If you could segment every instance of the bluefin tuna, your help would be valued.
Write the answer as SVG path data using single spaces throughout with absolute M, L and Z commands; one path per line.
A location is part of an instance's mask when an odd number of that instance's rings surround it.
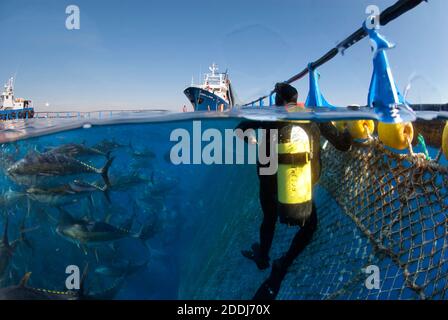
M 29 280 L 32 272 L 27 272 L 18 285 L 16 285 L 0 289 L 0 300 L 78 300 L 80 297 L 78 293 L 73 291 L 58 291 L 38 288 L 34 288 L 27 286 Z
M 76 158 L 76 157 L 91 156 L 100 156 L 109 157 L 109 153 L 103 152 L 100 150 L 90 147 L 85 146 L 84 144 L 69 143 L 67 144 L 62 145 L 55 147 L 49 148 L 48 152 L 60 154 Z
M 109 158 L 103 167 L 99 169 L 88 164 L 66 155 L 57 153 L 49 152 L 43 153 L 33 152 L 27 154 L 25 157 L 13 164 L 7 169 L 7 173 L 12 176 L 55 176 L 70 175 L 82 173 L 95 173 L 101 175 L 107 185 L 109 185 L 108 171 L 114 159 L 114 157 Z
M 144 270 L 147 268 L 149 262 L 145 261 L 144 263 L 136 264 L 132 264 L 131 261 L 126 261 L 128 262 L 115 263 L 111 265 L 103 265 L 99 266 L 95 269 L 95 273 L 107 276 L 116 278 L 121 277 L 127 277 Z
M 31 187 L 26 190 L 26 195 L 32 200 L 45 204 L 53 206 L 59 206 L 76 202 L 80 199 L 91 196 L 95 192 L 104 192 L 106 199 L 110 202 L 108 191 L 108 186 L 106 185 L 102 187 L 95 184 L 78 180 L 73 180 L 75 181 L 53 188 L 45 188 Z
M 149 238 L 145 228 L 142 228 L 142 231 L 138 233 L 132 233 L 131 231 L 116 227 L 106 222 L 86 218 L 84 219 L 77 219 L 72 216 L 66 211 L 60 208 L 60 219 L 56 229 L 57 233 L 66 239 L 80 246 L 96 245 L 104 243 L 110 243 L 128 237 L 140 239 L 144 242 Z

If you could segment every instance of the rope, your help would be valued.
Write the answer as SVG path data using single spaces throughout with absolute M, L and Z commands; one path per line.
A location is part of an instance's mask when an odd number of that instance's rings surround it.
M 421 299 L 446 298 L 448 286 L 447 276 L 448 252 L 447 236 L 448 232 L 448 169 L 433 160 L 429 160 L 422 154 L 414 154 L 409 140 L 409 154 L 397 154 L 389 150 L 375 138 L 367 144 L 356 144 L 349 153 L 341 153 L 329 145 L 322 153 L 323 173 L 320 183 L 336 200 L 347 216 L 351 218 L 359 230 L 369 240 L 376 258 L 384 262 L 387 258 L 391 262 L 383 264 L 383 274 L 390 274 L 394 268 L 400 272 L 404 280 L 400 286 L 388 287 L 385 283 L 379 291 L 394 291 L 395 296 L 399 298 L 405 295 L 406 290 L 411 290 Z M 352 286 L 348 285 L 331 295 L 332 299 L 346 295 Z M 348 283 L 359 282 L 355 276 Z

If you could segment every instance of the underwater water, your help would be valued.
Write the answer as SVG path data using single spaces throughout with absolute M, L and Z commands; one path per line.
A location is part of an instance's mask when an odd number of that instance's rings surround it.
M 259 188 L 255 164 L 222 165 L 190 164 L 173 165 L 169 157 L 171 148 L 176 144 L 169 138 L 174 129 L 185 129 L 192 134 L 194 113 L 172 119 L 168 116 L 160 121 L 153 121 L 142 116 L 137 122 L 78 121 L 74 119 L 32 119 L 25 125 L 18 120 L 4 127 L 0 135 L 5 142 L 1 146 L 1 165 L 4 173 L 0 177 L 2 231 L 6 226 L 9 242 L 15 245 L 0 271 L 1 288 L 18 284 L 26 272 L 32 272 L 28 285 L 35 288 L 64 291 L 67 277 L 66 268 L 72 264 L 82 270 L 88 265 L 84 284 L 87 297 L 98 299 L 250 299 L 269 274 L 269 270 L 259 271 L 253 263 L 242 256 L 241 251 L 257 241 L 262 214 L 258 197 Z M 296 260 L 282 284 L 278 299 L 373 299 L 416 298 L 415 291 L 407 289 L 402 270 L 389 259 L 378 256 L 371 240 L 347 214 L 324 185 L 318 184 L 313 192 L 319 218 L 318 228 L 311 242 Z M 89 166 L 89 172 L 68 174 L 59 172 L 44 175 L 12 174 L 10 168 L 22 159 L 34 158 L 70 144 L 87 147 L 81 151 L 68 148 L 57 151 L 67 157 L 62 159 L 67 167 Z M 297 228 L 278 224 L 271 255 L 274 260 L 287 250 Z M 367 290 L 364 285 L 365 274 L 361 271 L 369 264 L 385 265 L 381 289 Z M 202 129 L 214 128 L 222 132 L 236 127 L 242 119 L 229 117 L 205 118 L 201 119 Z M 76 223 L 100 231 L 95 239 L 82 239 L 75 228 L 68 228 Z M 446 261 L 446 226 L 433 223 L 434 228 L 441 226 L 443 237 L 439 244 L 442 253 L 431 256 L 432 266 L 436 259 Z M 432 286 L 447 286 L 447 263 L 427 273 L 437 272 L 437 279 Z M 428 145 L 430 156 L 435 159 L 438 150 Z M 428 220 L 446 219 L 446 213 Z M 430 255 L 432 248 L 422 249 L 424 254 Z M 28 165 L 45 166 L 45 161 Z M 422 244 L 436 239 L 425 237 Z M 419 152 L 422 146 L 415 146 L 414 151 Z M 445 298 L 444 291 L 437 298 Z M 446 158 L 440 162 L 446 167 Z M 69 163 L 74 157 L 77 162 Z

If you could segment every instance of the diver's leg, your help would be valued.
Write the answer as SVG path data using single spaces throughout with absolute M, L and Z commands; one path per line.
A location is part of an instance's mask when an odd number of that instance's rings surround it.
M 269 254 L 274 236 L 275 228 L 276 223 L 278 218 L 277 205 L 277 185 L 276 176 L 269 176 L 269 178 L 264 177 L 260 179 L 260 202 L 263 213 L 263 219 L 262 223 L 260 227 L 260 253 L 262 257 L 269 259 Z
M 260 227 L 260 243 L 253 244 L 251 250 L 247 251 L 242 251 L 243 256 L 255 261 L 259 269 L 265 269 L 269 267 L 269 253 L 273 240 L 276 222 L 278 217 L 276 191 L 277 193 L 276 175 L 272 176 L 259 176 L 260 182 L 260 202 L 263 213 L 263 220 Z
M 308 220 L 305 224 L 296 234 L 293 239 L 289 249 L 283 257 L 279 259 L 283 269 L 287 269 L 294 261 L 297 257 L 305 248 L 311 241 L 314 233 L 317 228 L 317 218 L 316 207 L 313 201 L 311 214 Z
M 287 273 L 288 269 L 297 257 L 311 240 L 314 233 L 317 228 L 317 214 L 315 205 L 313 201 L 312 212 L 308 220 L 305 224 L 296 234 L 293 239 L 289 250 L 280 258 L 274 261 L 271 273 L 269 277 L 260 287 L 257 291 L 253 299 L 256 300 L 271 300 L 275 299 L 279 291 L 282 282 Z

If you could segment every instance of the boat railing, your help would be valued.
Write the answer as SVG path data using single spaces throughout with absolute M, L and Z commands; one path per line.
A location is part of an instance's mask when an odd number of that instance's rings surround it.
M 364 38 L 369 36 L 368 27 L 364 24 L 375 16 L 370 16 L 365 21 L 362 27 L 358 29 L 345 39 L 332 48 L 318 59 L 310 63 L 301 71 L 283 82 L 289 84 L 290 84 L 305 77 L 306 75 L 311 74 L 319 67 L 328 62 L 340 54 L 344 54 L 345 51 Z M 375 27 L 375 29 L 386 25 L 400 16 L 416 7 L 426 0 L 397 0 L 396 3 L 382 11 L 376 20 L 380 23 Z M 275 90 L 271 90 L 271 91 L 262 96 L 241 105 L 244 107 L 264 107 L 266 101 L 268 106 L 275 106 Z M 310 87 L 310 93 L 315 93 L 316 89 Z
M 34 118 L 43 119 L 105 119 L 114 117 L 118 117 L 125 114 L 132 114 L 150 112 L 163 112 L 167 110 L 147 110 L 143 109 L 137 110 L 138 109 L 132 110 L 109 110 L 87 111 L 38 111 L 34 112 Z

